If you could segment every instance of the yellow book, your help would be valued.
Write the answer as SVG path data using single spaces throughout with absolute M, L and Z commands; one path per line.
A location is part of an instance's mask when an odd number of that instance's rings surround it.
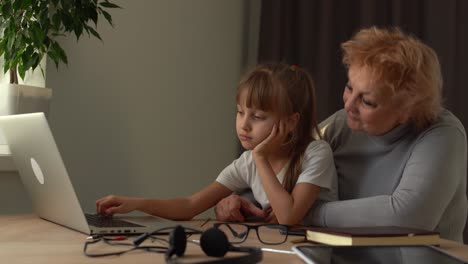
M 306 231 L 306 239 L 310 241 L 324 244 L 349 246 L 354 245 L 438 245 L 440 240 L 439 233 L 432 231 L 418 229 L 395 227 L 368 227 L 346 228 L 330 228 L 308 227 Z

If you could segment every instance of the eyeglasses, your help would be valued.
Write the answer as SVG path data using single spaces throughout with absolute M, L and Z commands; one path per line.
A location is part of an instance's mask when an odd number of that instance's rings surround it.
M 288 226 L 284 225 L 274 224 L 266 224 L 250 225 L 238 223 L 216 223 L 212 226 L 219 229 L 225 233 L 230 243 L 235 244 L 244 242 L 247 238 L 249 233 L 252 229 L 256 231 L 257 237 L 261 243 L 271 245 L 276 245 L 284 243 L 287 239 L 288 233 Z

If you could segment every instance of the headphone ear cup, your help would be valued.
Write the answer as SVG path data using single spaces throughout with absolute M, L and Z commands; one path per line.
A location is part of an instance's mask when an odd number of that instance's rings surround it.
M 166 254 L 166 257 L 169 258 L 173 255 L 175 254 L 179 257 L 183 256 L 185 252 L 186 248 L 187 240 L 186 234 L 184 228 L 179 225 L 175 227 L 175 229 L 170 233 L 169 240 L 169 248 Z
M 211 228 L 203 232 L 200 239 L 200 245 L 205 254 L 209 256 L 218 257 L 223 257 L 231 247 L 227 237 L 224 232 L 216 228 Z

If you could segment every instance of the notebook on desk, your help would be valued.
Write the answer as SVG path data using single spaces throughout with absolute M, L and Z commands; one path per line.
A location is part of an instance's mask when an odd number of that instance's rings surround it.
M 10 148 L 12 156 L 26 190 L 30 196 L 34 211 L 39 217 L 87 234 L 134 234 L 150 232 L 156 229 L 178 225 L 177 223 L 169 220 L 149 216 L 125 216 L 101 217 L 94 214 L 84 214 L 50 129 L 47 121 L 43 113 L 34 113 L 17 115 L 0 116 L 0 127 Z

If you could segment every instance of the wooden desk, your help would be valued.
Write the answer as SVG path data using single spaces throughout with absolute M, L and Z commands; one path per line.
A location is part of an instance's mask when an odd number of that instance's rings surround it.
M 90 258 L 83 255 L 83 246 L 87 236 L 83 234 L 38 218 L 33 215 L 0 215 L 0 262 L 5 263 L 48 263 L 46 264 L 63 263 L 132 263 L 165 263 L 163 254 L 159 254 L 146 252 L 137 251 L 120 256 L 116 256 L 99 258 Z M 303 263 L 299 258 L 291 254 L 263 251 L 263 263 Z M 468 246 L 443 239 L 441 247 L 444 250 L 463 259 L 468 260 Z M 260 244 L 256 239 L 255 235 L 251 234 L 245 245 L 256 246 L 289 251 L 292 245 L 291 240 L 297 239 L 297 237 L 290 237 L 286 243 L 276 246 L 265 246 Z M 198 259 L 204 257 L 204 254 L 198 245 L 188 243 L 186 255 Z M 200 221 L 191 221 L 192 225 L 202 224 Z M 194 235 L 193 239 L 198 239 Z

